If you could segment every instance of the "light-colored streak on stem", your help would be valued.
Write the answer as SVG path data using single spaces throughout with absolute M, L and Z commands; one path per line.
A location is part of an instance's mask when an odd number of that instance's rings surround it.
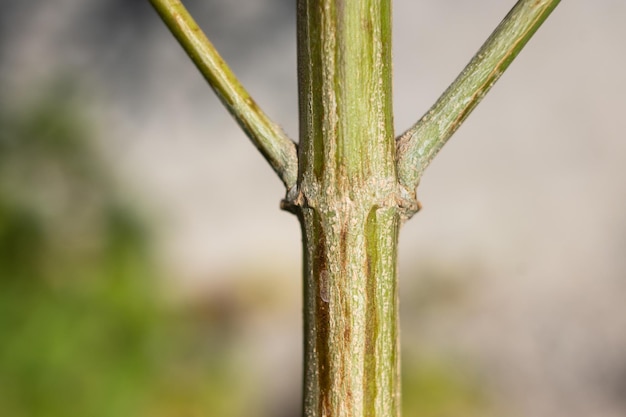
M 507 15 L 457 78 L 448 88 L 431 108 L 417 123 L 397 139 L 397 164 L 399 181 L 408 195 L 413 195 L 423 172 L 439 151 L 501 75 L 556 6 L 560 0 L 520 0 Z
M 279 176 L 285 185 L 289 189 L 296 185 L 297 177 L 297 152 L 295 143 L 287 137 L 280 127 L 271 121 L 267 115 L 261 110 L 241 84 L 179 0 L 149 0 L 168 27 L 226 107 Z

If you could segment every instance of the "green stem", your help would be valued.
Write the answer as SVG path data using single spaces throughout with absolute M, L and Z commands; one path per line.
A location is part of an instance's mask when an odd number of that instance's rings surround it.
M 286 136 L 279 126 L 272 122 L 269 118 L 258 106 L 241 84 L 187 11 L 179 0 L 149 0 L 168 27 L 229 111 L 280 177 L 287 189 L 291 189 L 296 184 L 297 176 L 297 152 L 295 143 Z
M 290 209 L 300 217 L 304 238 L 304 276 L 305 346 L 304 413 L 306 417 L 322 416 L 343 417 L 356 416 L 391 417 L 399 415 L 399 388 L 397 322 L 396 257 L 400 213 L 396 199 L 397 186 L 391 102 L 390 21 L 390 0 L 298 0 L 298 46 L 300 121 L 300 175 L 297 194 L 290 203 Z
M 501 75 L 556 6 L 560 0 L 520 0 L 504 19 L 457 78 L 430 109 L 416 124 L 397 139 L 398 155 L 398 176 L 405 193 L 414 197 L 415 190 L 423 172 L 436 155 Z
M 304 417 L 396 417 L 400 415 L 400 388 L 397 321 L 398 317 L 396 264 L 399 224 L 419 208 L 414 192 L 424 169 L 510 63 L 557 4 L 559 0 L 520 0 L 456 80 L 421 120 L 398 139 L 394 141 L 391 99 L 391 21 L 390 0 L 298 0 L 298 69 L 300 116 L 300 145 L 297 156 L 295 144 L 257 107 L 178 0 L 151 0 L 153 5 L 218 95 L 283 180 L 289 191 L 283 207 L 296 213 L 301 223 L 304 243 L 304 335 L 305 342 Z

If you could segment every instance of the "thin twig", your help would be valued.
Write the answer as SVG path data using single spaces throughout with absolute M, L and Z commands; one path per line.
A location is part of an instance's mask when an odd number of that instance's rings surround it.
M 425 169 L 447 141 L 462 123 L 522 49 L 552 11 L 558 4 L 560 0 L 520 0 L 507 15 L 457 78 L 448 88 L 431 108 L 417 123 L 397 139 L 397 164 L 399 181 L 406 193 L 413 196 L 422 174 Z
M 163 20 L 226 107 L 249 137 L 271 165 L 288 189 L 296 185 L 297 178 L 297 153 L 295 143 L 261 110 L 241 84 L 179 0 L 149 0 Z

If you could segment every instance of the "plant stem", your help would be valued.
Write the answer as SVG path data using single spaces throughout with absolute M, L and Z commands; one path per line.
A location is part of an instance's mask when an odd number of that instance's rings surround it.
M 298 0 L 298 66 L 300 129 L 300 146 L 296 156 L 296 146 L 254 103 L 178 0 L 150 0 L 168 26 L 229 110 L 280 176 L 289 190 L 283 206 L 297 215 L 301 223 L 304 245 L 304 417 L 399 417 L 400 401 L 397 284 L 396 262 L 399 224 L 419 209 L 414 192 L 424 169 L 506 68 L 560 0 L 520 0 L 454 82 L 421 120 L 398 139 L 394 141 L 391 96 L 391 0 Z
M 324 416 L 357 416 L 390 417 L 399 415 L 399 390 L 397 319 L 396 259 L 400 215 L 396 202 L 395 147 L 391 109 L 390 0 L 298 0 L 298 50 L 300 117 L 300 175 L 297 194 L 290 208 L 300 217 L 304 238 L 304 276 L 305 346 L 304 413 L 305 417 Z
M 168 27 L 226 107 L 282 180 L 288 190 L 296 185 L 298 166 L 296 144 L 288 138 L 279 126 L 272 122 L 266 114 L 261 110 L 241 84 L 187 11 L 179 0 L 149 0 Z
M 405 192 L 413 195 L 423 172 L 436 155 L 501 75 L 556 6 L 560 0 L 520 0 L 499 25 L 458 77 L 430 109 L 416 124 L 397 139 L 398 153 L 398 178 Z

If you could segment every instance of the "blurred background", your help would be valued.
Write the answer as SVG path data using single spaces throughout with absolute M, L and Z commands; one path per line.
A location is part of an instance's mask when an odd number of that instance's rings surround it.
M 0 0 L 0 417 L 93 417 L 299 416 L 301 394 L 301 261 L 299 229 L 296 218 L 278 209 L 283 186 L 225 110 L 145 0 Z M 400 286 L 404 416 L 412 417 L 530 416 L 626 416 L 626 142 L 620 120 L 626 108 L 625 1 L 564 1 L 427 171 L 418 192 L 424 209 L 402 229 L 400 252 Z M 410 126 L 451 82 L 515 1 L 394 1 L 394 106 L 398 134 Z M 293 0 L 187 0 L 186 5 L 259 104 L 295 139 L 297 135 L 295 5 Z

